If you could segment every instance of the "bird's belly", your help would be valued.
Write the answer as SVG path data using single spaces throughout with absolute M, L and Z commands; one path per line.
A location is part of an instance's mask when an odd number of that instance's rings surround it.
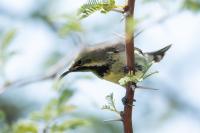
M 109 73 L 105 75 L 104 75 L 103 79 L 107 80 L 108 81 L 113 82 L 118 84 L 118 81 L 125 76 L 124 75 L 124 74 L 120 72 L 119 73 L 113 72 L 111 72 Z
M 125 59 L 126 61 L 125 56 L 125 55 L 126 54 L 123 53 L 119 54 L 120 55 L 114 57 L 115 61 L 116 60 L 112 65 L 108 73 L 104 74 L 103 79 L 107 80 L 111 82 L 118 83 L 119 80 L 125 76 L 123 68 L 125 67 Z
M 107 73 L 106 72 L 102 78 L 104 79 L 118 84 L 120 79 L 124 77 L 126 74 L 124 73 L 124 69 L 126 65 L 126 57 L 124 52 L 121 53 L 113 57 L 115 60 L 115 61 L 112 65 L 109 71 Z M 143 73 L 144 69 L 143 67 L 145 66 L 147 62 L 146 61 L 144 57 L 142 56 L 138 56 L 140 55 L 135 54 L 135 63 L 138 64 L 134 67 L 138 66 L 142 66 L 142 68 L 140 69 L 136 69 L 135 67 L 136 71 L 136 72 L 140 72 Z

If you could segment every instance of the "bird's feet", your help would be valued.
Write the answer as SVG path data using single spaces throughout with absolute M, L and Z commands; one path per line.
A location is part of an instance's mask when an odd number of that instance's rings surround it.
M 123 72 L 126 74 L 128 74 L 129 70 L 128 66 L 124 66 L 123 68 Z
M 136 73 L 138 71 L 143 71 L 143 66 L 138 64 L 134 64 L 136 65 L 134 66 L 135 68 Z M 123 68 L 123 72 L 126 74 L 130 73 L 129 72 L 129 70 L 128 66 L 124 66 Z
M 133 75 L 134 73 L 134 71 L 132 70 L 130 71 L 128 66 L 124 66 L 123 69 L 124 74 L 126 74 Z

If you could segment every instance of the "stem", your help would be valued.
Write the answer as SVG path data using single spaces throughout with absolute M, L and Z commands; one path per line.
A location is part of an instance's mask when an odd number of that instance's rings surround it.
M 126 8 L 125 8 L 127 15 L 125 19 L 125 34 L 126 50 L 127 64 L 129 71 L 129 72 L 133 72 L 133 74 L 135 74 L 135 70 L 134 66 L 135 62 L 134 51 L 134 36 L 133 38 L 134 32 L 134 21 L 133 23 L 134 14 L 135 0 L 128 0 L 128 2 Z M 126 93 L 125 97 L 127 101 L 125 105 L 124 106 L 124 110 L 122 113 L 123 123 L 124 129 L 124 133 L 133 133 L 132 118 L 132 106 L 130 105 L 133 105 L 135 89 L 136 85 L 133 86 L 132 83 L 129 83 L 126 88 Z

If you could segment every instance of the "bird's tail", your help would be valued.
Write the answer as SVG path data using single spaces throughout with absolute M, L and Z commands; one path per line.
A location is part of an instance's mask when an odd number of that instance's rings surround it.
M 153 61 L 158 62 L 162 60 L 167 50 L 168 51 L 172 45 L 169 45 L 159 50 L 153 52 L 145 53 L 150 57 L 152 57 Z

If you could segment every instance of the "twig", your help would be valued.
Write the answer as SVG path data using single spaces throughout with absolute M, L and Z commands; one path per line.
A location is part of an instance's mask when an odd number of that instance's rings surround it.
M 104 120 L 104 122 L 113 122 L 124 121 L 120 118 L 118 119 L 116 119 Z
M 115 12 L 122 13 L 123 15 L 124 11 L 124 10 L 118 8 L 115 8 L 111 10 Z
M 137 85 L 136 88 L 136 89 L 140 89 L 153 90 L 158 90 L 160 89 L 150 88 L 152 87 L 141 86 Z
M 135 3 L 135 0 L 128 0 L 128 1 L 127 5 L 125 9 L 127 14 L 125 20 L 125 34 L 126 40 L 125 38 L 126 46 L 126 50 L 127 64 L 129 71 L 129 72 L 133 72 L 133 74 L 135 73 L 135 69 L 134 66 L 135 62 L 134 51 L 134 37 L 132 37 L 134 34 L 134 26 L 133 19 Z M 133 86 L 135 88 L 132 88 L 132 83 L 128 83 L 127 87 L 126 88 L 126 93 L 125 97 L 126 99 L 126 103 L 124 106 L 124 110 L 125 111 L 121 112 L 121 116 L 123 120 L 124 132 L 125 133 L 133 133 L 132 120 L 132 108 L 134 107 L 129 105 L 133 105 L 134 98 L 134 94 L 136 85 Z
M 21 79 L 14 81 L 5 83 L 4 85 L 0 86 L 0 93 L 4 92 L 6 89 L 10 89 L 11 88 L 24 86 L 37 82 L 39 82 L 47 80 L 56 78 L 58 73 L 62 70 L 63 70 L 67 63 L 68 65 L 69 61 L 68 63 L 66 62 L 68 57 L 64 57 L 63 59 L 49 69 L 46 73 L 30 77 L 24 78 L 25 79 Z

